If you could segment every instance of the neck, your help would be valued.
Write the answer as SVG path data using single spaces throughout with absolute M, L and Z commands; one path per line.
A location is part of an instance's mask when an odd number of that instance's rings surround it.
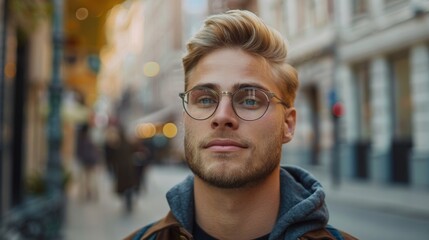
M 280 202 L 280 171 L 278 167 L 269 177 L 263 181 L 250 187 L 239 189 L 223 189 L 211 186 L 196 176 L 194 186 L 196 220 L 199 226 L 209 234 L 219 239 L 253 239 L 267 234 L 271 232 L 276 221 Z

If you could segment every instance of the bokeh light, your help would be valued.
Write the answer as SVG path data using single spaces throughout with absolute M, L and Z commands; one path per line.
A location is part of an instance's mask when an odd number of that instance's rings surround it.
M 156 133 L 156 127 L 154 124 L 150 123 L 142 123 L 144 124 L 139 124 L 136 128 L 136 135 L 140 138 L 149 138 L 153 137 Z
M 160 67 L 158 63 L 156 62 L 150 61 L 152 62 L 147 62 L 144 66 L 144 72 L 145 76 L 152 77 L 157 76 L 160 70 Z
M 84 7 L 77 9 L 76 12 L 76 18 L 81 21 L 85 20 L 88 16 L 89 14 L 89 12 L 87 8 L 82 8 Z
M 177 126 L 173 123 L 168 123 L 163 126 L 163 134 L 168 138 L 174 138 L 177 134 Z

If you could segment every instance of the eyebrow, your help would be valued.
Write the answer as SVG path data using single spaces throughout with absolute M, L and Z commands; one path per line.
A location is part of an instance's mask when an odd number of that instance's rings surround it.
M 219 86 L 215 84 L 211 83 L 206 83 L 202 84 L 198 84 L 193 87 L 192 86 L 192 90 L 194 88 L 207 88 L 215 90 L 219 90 Z
M 258 88 L 266 91 L 270 91 L 267 88 L 260 84 L 256 83 L 237 83 L 233 85 L 232 90 L 233 91 L 235 91 L 239 89 L 250 87 Z M 211 83 L 205 83 L 203 84 L 198 84 L 193 87 L 193 88 L 198 87 L 209 88 L 215 90 L 220 91 L 220 89 L 219 85 Z
M 239 84 L 235 84 L 233 88 L 235 90 L 243 88 L 250 87 L 261 89 L 266 91 L 270 91 L 267 88 L 260 84 L 256 83 L 237 83 Z

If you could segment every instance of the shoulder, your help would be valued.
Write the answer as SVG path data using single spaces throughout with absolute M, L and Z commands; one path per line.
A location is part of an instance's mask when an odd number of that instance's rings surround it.
M 124 240 L 141 240 L 144 235 L 155 223 L 151 223 L 143 227 L 136 231 L 135 231 L 123 239 Z
M 324 228 L 315 230 L 308 232 L 298 239 L 303 240 L 355 240 L 359 239 L 341 230 L 335 228 L 329 225 Z

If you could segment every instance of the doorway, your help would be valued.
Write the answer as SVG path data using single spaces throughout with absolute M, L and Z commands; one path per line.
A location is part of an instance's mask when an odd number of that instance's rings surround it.
M 305 95 L 308 101 L 309 107 L 309 111 L 310 133 L 311 134 L 310 138 L 310 161 L 309 161 L 311 165 L 319 165 L 320 161 L 320 104 L 319 100 L 320 98 L 320 94 L 318 89 L 316 85 L 310 85 L 304 89 Z

